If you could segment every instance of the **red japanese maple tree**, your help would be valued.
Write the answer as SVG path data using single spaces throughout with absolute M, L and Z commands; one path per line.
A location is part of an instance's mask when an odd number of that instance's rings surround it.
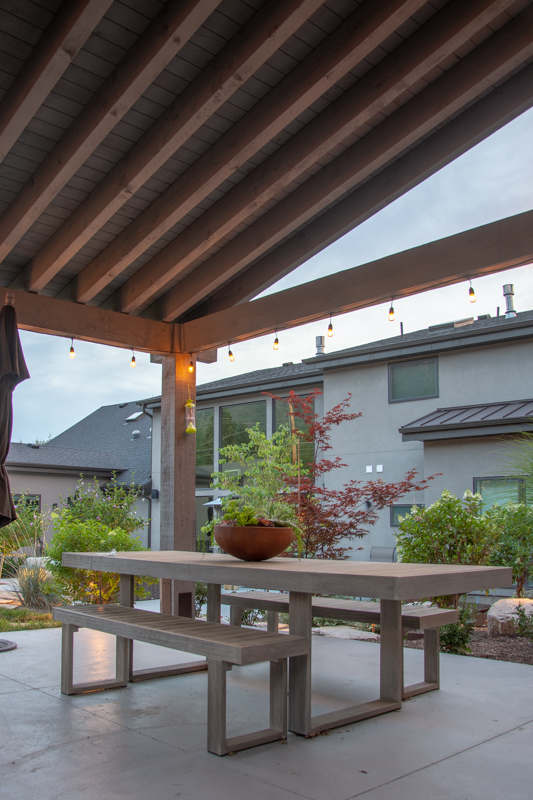
M 326 488 L 325 476 L 337 469 L 348 468 L 340 457 L 328 458 L 323 455 L 332 449 L 331 441 L 332 429 L 344 423 L 359 419 L 363 414 L 349 412 L 351 395 L 320 417 L 314 411 L 314 400 L 322 392 L 316 390 L 302 398 L 291 391 L 288 397 L 283 398 L 267 393 L 277 401 L 287 403 L 293 432 L 299 440 L 312 446 L 313 455 L 298 480 L 287 479 L 287 491 L 284 499 L 294 507 L 300 521 L 302 533 L 302 558 L 346 559 L 352 547 L 346 544 L 346 540 L 360 538 L 368 533 L 368 528 L 376 523 L 379 511 L 397 501 L 408 493 L 424 490 L 435 476 L 420 480 L 416 480 L 417 470 L 409 470 L 401 481 L 387 484 L 380 479 L 367 481 L 350 480 L 338 489 Z M 298 426 L 295 422 L 298 418 L 303 423 Z

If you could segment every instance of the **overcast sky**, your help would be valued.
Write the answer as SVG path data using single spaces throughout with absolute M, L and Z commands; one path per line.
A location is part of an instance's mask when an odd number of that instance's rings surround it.
M 296 285 L 446 236 L 533 208 L 533 108 L 450 164 L 300 267 L 268 291 L 275 291 Z M 22 331 L 21 338 L 31 378 L 16 388 L 14 395 L 14 423 L 12 441 L 28 442 L 60 433 L 101 406 L 160 395 L 161 389 L 161 366 L 150 363 L 148 355 L 136 354 L 137 368 L 130 368 L 131 351 L 75 341 L 76 359 L 69 359 L 70 340 Z M 467 282 L 395 301 L 396 320 L 388 322 L 388 303 L 334 318 L 334 337 L 326 340 L 328 352 L 400 334 L 400 320 L 406 333 L 429 325 L 486 313 L 495 315 L 497 306 L 505 308 L 501 285 L 510 282 L 515 284 L 515 306 L 518 311 L 533 309 L 533 276 L 531 265 L 474 280 L 477 301 L 474 305 L 469 302 Z M 198 364 L 198 384 L 261 368 L 276 367 L 287 361 L 297 362 L 315 354 L 315 335 L 326 335 L 326 320 L 279 333 L 280 347 L 276 353 L 272 348 L 273 335 L 232 346 L 236 361 L 230 364 L 226 349 L 219 350 L 217 364 Z

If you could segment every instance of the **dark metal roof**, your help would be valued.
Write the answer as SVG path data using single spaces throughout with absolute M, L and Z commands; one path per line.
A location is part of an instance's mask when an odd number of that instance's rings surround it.
M 438 439 L 516 433 L 525 430 L 530 430 L 533 423 L 533 399 L 505 402 L 499 402 L 444 408 L 440 408 L 400 428 L 403 441 L 416 440 L 434 440 Z
M 112 454 L 113 462 L 123 471 L 118 481 L 128 484 L 132 482 L 143 487 L 151 481 L 151 417 L 144 415 L 134 421 L 126 422 L 127 417 L 140 410 L 136 401 L 127 403 L 103 406 L 51 440 L 41 448 L 42 452 L 68 448 L 79 452 L 100 450 Z M 133 431 L 139 431 L 140 437 L 132 437 Z
M 199 385 L 196 390 L 197 400 L 208 400 L 217 397 L 225 397 L 261 391 L 285 391 L 307 385 L 313 388 L 322 386 L 323 380 L 323 370 L 319 367 L 310 367 L 302 362 L 295 364 L 286 364 L 281 367 L 258 370 L 222 379 Z M 140 406 L 159 406 L 161 402 L 161 397 L 155 397 L 139 401 Z
M 11 442 L 6 463 L 8 467 L 20 466 L 41 468 L 46 467 L 57 467 L 83 471 L 88 470 L 95 470 L 107 472 L 111 475 L 112 471 L 123 472 L 123 467 L 116 455 L 110 452 L 59 447 L 49 447 L 45 445 L 36 445 Z
M 478 320 L 466 325 L 463 320 L 459 325 L 450 322 L 450 327 L 436 326 L 434 330 L 428 328 L 397 336 L 303 360 L 308 365 L 327 369 L 371 362 L 405 358 L 421 355 L 430 355 L 449 350 L 500 343 L 525 338 L 533 338 L 533 310 L 519 313 L 513 318 L 508 319 L 502 316 Z

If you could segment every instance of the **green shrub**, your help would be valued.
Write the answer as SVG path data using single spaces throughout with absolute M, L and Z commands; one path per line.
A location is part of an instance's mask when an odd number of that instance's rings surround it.
M 522 605 L 518 605 L 517 610 L 518 622 L 517 620 L 516 631 L 519 636 L 525 636 L 529 638 L 533 641 L 533 615 L 527 614 L 524 607 Z
M 71 568 L 62 566 L 62 553 L 67 552 L 88 552 L 139 551 L 145 550 L 138 538 L 134 538 L 126 531 L 119 528 L 111 530 L 104 524 L 90 520 L 86 522 L 76 521 L 66 514 L 55 521 L 55 532 L 46 552 L 49 559 L 49 568 L 65 598 L 71 603 L 77 602 L 90 603 L 107 603 L 116 601 L 121 578 L 118 574 Z M 135 591 L 137 597 L 144 598 L 149 596 L 142 583 L 154 583 L 156 579 L 135 577 Z
M 442 626 L 440 630 L 440 649 L 445 652 L 464 655 L 470 653 L 471 651 L 468 645 L 475 626 L 476 614 L 476 608 L 475 604 L 469 603 L 461 603 L 459 606 L 459 622 Z
M 426 509 L 413 508 L 411 514 L 401 518 L 397 535 L 398 557 L 400 561 L 416 563 L 483 565 L 490 564 L 492 555 L 499 539 L 501 527 L 494 509 L 482 514 L 483 504 L 481 496 L 467 491 L 462 501 L 445 489 L 440 499 Z M 440 605 L 458 607 L 459 594 L 444 598 L 433 598 Z
M 197 582 L 195 585 L 195 617 L 201 617 L 202 608 L 207 602 L 207 584 Z
M 49 523 L 49 515 L 38 510 L 33 503 L 27 500 L 27 495 L 23 492 L 14 504 L 17 515 L 16 520 L 0 529 L 0 578 L 5 568 L 7 576 L 13 577 L 17 567 L 23 563 L 25 556 L 15 555 L 23 548 L 31 548 L 34 554 L 37 554 L 37 541 L 44 538 L 45 531 Z
M 516 584 L 516 597 L 523 597 L 525 584 L 533 573 L 533 509 L 523 504 L 509 503 L 503 506 L 492 508 L 492 514 L 500 529 L 500 535 L 491 556 L 490 563 L 496 566 L 510 566 L 513 571 L 513 580 Z

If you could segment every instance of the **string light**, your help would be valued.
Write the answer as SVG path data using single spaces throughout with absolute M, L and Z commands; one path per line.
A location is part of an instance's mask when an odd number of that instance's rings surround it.
M 188 369 L 189 373 L 193 373 L 194 371 L 194 365 L 192 357 L 192 354 L 190 354 L 191 359 L 189 364 Z
M 394 321 L 395 317 L 394 309 L 393 304 L 393 298 L 391 298 L 391 305 L 389 311 L 389 321 Z
M 228 352 L 229 360 L 232 362 L 236 361 L 235 360 L 235 358 L 231 350 L 231 346 L 229 342 L 228 344 Z
M 131 368 L 135 368 L 136 366 L 136 360 L 134 351 L 132 348 L 132 353 L 131 364 Z
M 75 350 L 73 344 L 73 337 L 71 340 L 71 345 L 69 353 L 71 359 L 74 359 L 75 357 Z
M 274 351 L 278 350 L 279 346 L 279 340 L 277 334 L 277 332 L 275 332 L 276 334 L 273 346 Z
M 469 297 L 471 303 L 475 303 L 476 301 L 476 297 L 474 289 L 472 286 L 472 282 L 470 280 Z
M 331 317 L 330 315 L 330 320 L 327 331 L 327 336 L 331 338 L 333 335 L 333 327 Z

